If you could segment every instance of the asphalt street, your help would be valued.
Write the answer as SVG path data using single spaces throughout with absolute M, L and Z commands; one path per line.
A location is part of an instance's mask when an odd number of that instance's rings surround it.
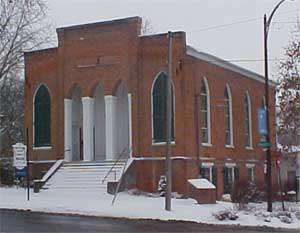
M 169 222 L 150 220 L 132 220 L 108 218 L 62 215 L 40 213 L 24 211 L 4 210 L 0 210 L 0 231 L 3 232 L 144 232 L 198 232 L 209 233 L 216 232 L 214 233 L 222 232 L 239 233 L 276 232 L 284 232 L 283 230 L 277 229 L 271 229 L 263 228 L 258 230 L 250 229 L 244 229 L 230 228 L 222 226 L 211 226 L 193 223 L 179 222 L 175 222 L 171 221 Z M 286 231 L 289 232 L 300 232 L 298 231 Z

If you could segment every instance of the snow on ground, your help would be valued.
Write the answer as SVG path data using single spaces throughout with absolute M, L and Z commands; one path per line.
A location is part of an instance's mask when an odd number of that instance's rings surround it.
M 300 221 L 294 217 L 291 224 L 282 223 L 278 218 L 271 218 L 271 222 L 265 222 L 261 216 L 255 216 L 254 212 L 248 212 L 242 211 L 238 212 L 239 218 L 234 221 L 230 220 L 218 221 L 212 214 L 222 210 L 233 208 L 233 203 L 217 202 L 217 204 L 198 205 L 194 199 L 172 199 L 172 211 L 169 212 L 164 210 L 164 198 L 160 197 L 151 197 L 143 195 L 133 195 L 126 192 L 119 193 L 113 206 L 111 204 L 113 196 L 105 193 L 99 194 L 95 193 L 89 194 L 82 192 L 70 193 L 47 190 L 40 193 L 30 193 L 30 201 L 28 202 L 26 198 L 26 190 L 19 188 L 0 188 L 0 208 L 15 209 L 26 209 L 34 211 L 38 211 L 54 213 L 77 214 L 96 216 L 117 217 L 144 219 L 177 220 L 190 221 L 212 224 L 233 224 L 247 226 L 263 226 L 300 229 Z M 267 208 L 265 203 L 263 204 L 255 204 L 255 211 L 260 210 L 264 212 L 263 208 Z M 300 204 L 290 203 L 292 208 L 300 210 Z M 280 203 L 277 202 L 274 209 L 278 209 Z

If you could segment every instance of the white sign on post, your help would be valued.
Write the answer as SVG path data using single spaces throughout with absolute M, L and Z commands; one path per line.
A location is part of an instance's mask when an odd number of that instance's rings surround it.
M 27 146 L 21 143 L 16 143 L 17 144 L 13 145 L 14 161 L 14 163 L 13 164 L 16 169 L 20 170 L 24 169 L 27 165 L 26 157 L 27 147 Z

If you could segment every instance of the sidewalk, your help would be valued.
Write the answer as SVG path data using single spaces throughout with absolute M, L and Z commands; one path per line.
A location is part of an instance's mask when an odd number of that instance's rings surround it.
M 182 221 L 191 221 L 200 223 L 229 225 L 258 226 L 279 227 L 289 229 L 299 229 L 300 222 L 294 215 L 293 222 L 289 224 L 281 222 L 278 218 L 272 217 L 270 222 L 265 222 L 261 216 L 255 216 L 258 211 L 265 212 L 261 209 L 266 207 L 266 203 L 260 204 L 252 204 L 255 208 L 256 212 L 238 211 L 239 218 L 234 221 L 230 220 L 218 221 L 212 214 L 219 211 L 232 208 L 234 207 L 232 203 L 220 202 L 216 204 L 202 205 L 198 205 L 194 199 L 172 199 L 172 211 L 169 212 L 164 210 L 164 198 L 160 197 L 136 196 L 125 192 L 119 193 L 113 207 L 111 204 L 113 196 L 105 193 L 101 194 L 96 194 L 78 193 L 74 194 L 61 192 L 59 196 L 57 192 L 51 192 L 51 190 L 43 191 L 40 193 L 30 193 L 30 201 L 28 202 L 26 196 L 26 190 L 13 188 L 0 188 L 0 208 L 7 209 L 13 209 L 37 211 L 51 213 L 76 214 L 91 216 L 111 217 L 135 219 L 179 220 Z M 300 204 L 290 203 L 285 204 L 291 208 L 296 209 L 300 212 Z M 274 210 L 279 210 L 280 203 L 274 203 Z

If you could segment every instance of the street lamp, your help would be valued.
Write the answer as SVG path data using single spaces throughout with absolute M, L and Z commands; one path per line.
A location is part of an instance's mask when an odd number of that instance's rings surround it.
M 267 42 L 269 29 L 271 25 L 271 21 L 276 11 L 282 3 L 286 1 L 287 0 L 281 0 L 275 7 L 271 13 L 268 19 L 265 13 L 264 18 L 264 52 L 265 74 L 265 88 L 266 110 L 266 119 L 267 129 L 266 142 L 270 143 L 270 135 L 269 114 L 269 88 L 268 67 L 268 61 Z M 267 166 L 266 179 L 267 177 L 267 210 L 268 212 L 272 212 L 272 186 L 271 165 L 271 156 L 270 145 L 269 145 L 266 152 Z

